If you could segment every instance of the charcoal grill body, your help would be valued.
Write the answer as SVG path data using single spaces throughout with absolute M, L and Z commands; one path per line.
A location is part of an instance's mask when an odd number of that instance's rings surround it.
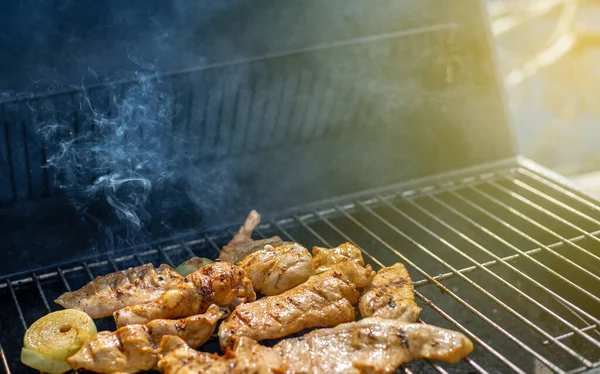
M 175 32 L 193 28 L 195 36 L 175 54 L 193 45 L 204 59 L 199 66 L 128 79 L 63 91 L 5 100 L 0 105 L 2 119 L 0 135 L 0 245 L 7 260 L 0 265 L 0 298 L 8 306 L 0 311 L 0 351 L 5 372 L 26 372 L 17 359 L 23 329 L 47 311 L 59 309 L 50 301 L 66 290 L 80 287 L 95 276 L 147 262 L 176 264 L 193 255 L 214 258 L 244 215 L 254 207 L 265 217 L 256 237 L 276 234 L 309 246 L 356 242 L 375 269 L 401 260 L 413 275 L 425 322 L 462 330 L 478 344 L 471 359 L 455 367 L 420 361 L 406 366 L 414 372 L 473 371 L 483 372 L 534 371 L 580 372 L 593 369 L 600 358 L 597 333 L 600 209 L 595 201 L 536 164 L 517 156 L 497 71 L 483 2 L 472 0 L 456 2 L 441 1 L 355 0 L 235 1 L 226 2 L 194 2 L 203 16 L 178 19 Z M 75 150 L 115 144 L 113 130 L 133 97 L 152 111 L 165 108 L 162 116 L 126 117 L 128 153 L 141 150 L 153 156 L 138 172 L 151 186 L 139 215 L 143 230 L 118 216 L 102 192 L 90 187 L 114 170 L 103 153 L 86 153 L 84 169 L 67 162 L 47 167 L 62 145 L 74 139 Z M 112 328 L 111 321 L 102 320 L 100 328 Z

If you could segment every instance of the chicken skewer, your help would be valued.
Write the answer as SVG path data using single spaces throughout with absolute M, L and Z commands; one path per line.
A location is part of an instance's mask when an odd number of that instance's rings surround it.
M 354 304 L 358 303 L 360 295 L 359 289 L 368 286 L 374 277 L 374 273 L 369 265 L 365 268 L 348 261 L 329 271 L 311 277 L 305 282 L 294 288 L 276 296 L 267 297 L 251 303 L 239 305 L 230 316 L 221 325 L 218 332 L 220 344 L 222 349 L 233 346 L 235 340 L 242 336 L 246 336 L 256 340 L 274 339 L 281 338 L 308 328 L 334 326 L 338 324 L 355 320 Z
M 166 337 L 162 340 L 158 366 L 167 374 L 218 373 L 314 373 L 318 374 L 345 373 L 391 373 L 404 363 L 423 358 L 438 360 L 455 364 L 468 355 L 473 349 L 471 341 L 460 333 L 429 325 L 370 317 L 357 322 L 345 323 L 332 328 L 315 330 L 299 338 L 287 339 L 280 342 L 271 348 L 259 345 L 255 340 L 247 337 L 240 337 L 233 348 L 221 357 L 191 350 L 182 340 L 176 337 Z
M 371 285 L 365 289 L 359 303 L 359 309 L 362 317 L 365 318 L 373 316 L 390 319 L 397 319 L 408 322 L 416 322 L 420 313 L 421 309 L 416 303 L 414 297 L 414 288 L 410 277 L 406 268 L 401 263 L 397 263 L 390 267 L 385 267 L 379 270 Z
M 177 320 L 154 320 L 145 325 L 137 324 L 124 326 L 114 332 L 106 331 L 99 332 L 87 340 L 83 345 L 80 350 L 68 359 L 68 363 L 75 369 L 85 369 L 101 373 L 125 372 L 132 373 L 155 368 L 158 361 L 159 346 L 163 336 L 176 336 L 184 341 L 186 345 L 193 348 L 201 346 L 209 340 L 214 334 L 218 322 L 230 312 L 213 304 L 208 309 L 206 313 Z
M 184 278 L 184 282 L 169 290 L 155 300 L 145 304 L 130 306 L 117 311 L 113 314 L 117 328 L 130 324 L 144 324 L 156 319 L 169 319 L 185 317 L 205 312 L 212 303 L 222 307 L 229 307 L 233 309 L 237 304 L 256 300 L 256 295 L 250 281 L 247 277 L 245 271 L 232 264 L 221 262 L 217 262 L 201 269 Z
M 260 222 L 261 218 L 259 214 L 253 209 L 249 214 L 245 222 L 227 245 L 222 248 L 218 257 L 220 260 L 236 264 L 242 260 L 245 257 L 258 250 L 263 249 L 266 245 L 270 245 L 276 247 L 283 245 L 283 241 L 277 236 L 260 240 L 253 240 L 251 236 L 253 231 Z
M 164 264 L 156 269 L 151 263 L 121 271 L 118 271 L 95 279 L 80 289 L 75 291 L 64 293 L 54 301 L 65 308 L 81 310 L 93 318 L 100 318 L 109 316 L 116 311 L 125 307 L 155 300 L 162 295 L 165 291 L 182 283 L 184 278 L 169 266 Z

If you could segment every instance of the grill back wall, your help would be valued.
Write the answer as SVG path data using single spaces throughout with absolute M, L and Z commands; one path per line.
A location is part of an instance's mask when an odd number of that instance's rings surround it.
M 0 267 L 0 273 L 29 267 L 32 252 L 38 266 L 87 253 L 88 248 L 111 249 L 150 237 L 169 235 L 193 228 L 210 228 L 229 223 L 253 207 L 268 215 L 307 203 L 515 155 L 493 64 L 482 5 L 476 0 L 450 6 L 442 1 L 375 1 L 367 7 L 362 1 L 232 1 L 227 7 L 204 4 L 202 24 L 195 24 L 195 42 L 201 44 L 204 64 L 181 71 L 161 71 L 140 81 L 136 78 L 9 100 L 1 103 L 0 160 L 0 224 L 4 234 L 0 245 L 15 261 Z M 143 147 L 159 138 L 160 156 L 176 176 L 166 181 L 157 173 L 141 174 L 152 182 L 144 238 L 136 238 L 111 214 L 105 201 L 91 198 L 88 187 L 112 169 L 91 158 L 80 169 L 48 167 L 48 160 L 60 153 L 62 143 L 83 148 L 94 140 L 102 137 L 102 124 L 94 120 L 94 113 L 118 121 L 126 101 L 142 87 L 151 87 L 143 93 L 168 101 L 173 113 L 163 123 L 125 123 L 126 128 L 136 127 L 127 140 Z M 40 135 L 49 125 L 58 125 L 51 140 Z M 193 20 L 179 28 L 192 27 Z

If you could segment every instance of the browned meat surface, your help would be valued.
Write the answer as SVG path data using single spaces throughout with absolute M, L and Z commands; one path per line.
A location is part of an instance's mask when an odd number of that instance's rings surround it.
M 97 334 L 90 338 L 79 351 L 68 359 L 69 364 L 75 369 L 82 368 L 100 373 L 112 373 L 117 371 L 129 373 L 134 373 L 140 371 L 149 370 L 155 367 L 158 359 L 157 354 L 157 348 L 153 343 L 148 328 L 143 325 L 130 325 L 119 329 L 115 332 L 104 331 Z
M 315 246 L 312 250 L 313 260 L 313 264 L 317 274 L 323 272 L 330 270 L 342 261 L 350 261 L 355 262 L 364 267 L 364 262 L 361 251 L 359 248 L 350 243 L 344 243 L 339 246 L 334 248 L 324 248 Z
M 171 335 L 181 337 L 191 348 L 199 347 L 208 341 L 214 334 L 218 321 L 226 317 L 230 314 L 229 310 L 212 304 L 205 313 L 175 320 L 169 319 L 158 319 L 151 321 L 146 324 L 150 333 L 154 345 L 158 346 L 163 336 Z
M 245 222 L 233 238 L 221 251 L 218 258 L 224 261 L 236 264 L 240 262 L 245 257 L 254 252 L 263 249 L 266 245 L 270 245 L 276 247 L 283 245 L 283 241 L 277 236 L 260 240 L 253 240 L 251 237 L 253 231 L 260 222 L 261 217 L 254 209 L 248 216 Z
M 113 373 L 118 371 L 130 373 L 155 368 L 158 358 L 158 348 L 163 336 L 176 336 L 182 339 L 189 347 L 199 347 L 208 341 L 214 334 L 218 321 L 226 316 L 229 312 L 211 304 L 206 313 L 177 320 L 154 320 L 145 325 L 129 325 L 119 328 L 116 332 L 103 331 L 89 338 L 78 352 L 69 358 L 69 362 L 73 368 L 81 368 L 102 373 Z
M 308 328 L 330 326 L 355 320 L 355 312 L 353 306 L 358 302 L 360 294 L 359 287 L 365 287 L 372 281 L 374 273 L 368 265 L 366 269 L 354 263 L 346 262 L 346 269 L 334 269 L 324 273 L 310 277 L 307 281 L 294 288 L 276 296 L 267 297 L 251 303 L 239 305 L 230 316 L 220 325 L 218 334 L 222 349 L 233 346 L 236 339 L 242 336 L 246 336 L 256 340 L 274 339 L 284 337 L 288 335 Z
M 371 285 L 365 289 L 359 303 L 359 308 L 363 318 L 372 316 L 391 319 L 397 319 L 408 322 L 416 322 L 420 313 L 421 309 L 415 302 L 414 297 L 414 288 L 410 277 L 406 268 L 401 263 L 397 263 L 390 267 L 385 267 L 380 270 L 375 277 Z
M 294 373 L 321 373 L 325 374 L 338 373 L 391 373 L 401 364 L 418 359 L 425 358 L 456 364 L 473 350 L 473 345 L 463 334 L 429 325 L 370 317 L 357 322 L 346 323 L 332 328 L 315 330 L 299 338 L 283 340 L 272 348 L 286 359 L 286 369 Z
M 268 296 L 277 295 L 290 289 L 306 281 L 310 276 L 314 275 L 314 270 L 312 262 L 312 257 L 308 250 L 298 243 L 287 243 L 278 247 L 267 246 L 245 257 L 238 265 L 245 270 L 249 278 L 252 282 L 254 289 Z
M 220 357 L 216 355 L 196 351 L 187 346 L 182 340 L 175 337 L 164 337 L 161 346 L 158 367 L 166 374 L 221 374 L 225 373 L 232 374 L 260 374 L 285 373 L 277 367 L 283 362 L 272 349 L 260 345 L 252 339 L 242 338 L 236 345 L 236 349 Z
M 216 262 L 188 275 L 182 283 L 170 289 L 154 301 L 144 304 L 127 307 L 118 311 L 113 314 L 117 328 L 130 324 L 144 324 L 156 319 L 171 319 L 185 317 L 197 314 L 204 313 L 212 303 L 222 307 L 234 307 L 239 303 L 256 300 L 256 295 L 252 287 L 251 281 L 247 277 L 245 271 L 232 264 L 224 262 Z
M 80 289 L 72 292 L 68 292 L 63 294 L 54 301 L 65 308 L 82 310 L 93 318 L 109 317 L 113 312 L 128 306 L 144 303 L 157 299 L 167 290 L 176 286 L 183 282 L 183 277 L 168 265 L 163 264 L 156 270 L 152 264 L 148 264 L 98 277 Z
M 453 363 L 457 363 L 473 350 L 473 346 L 469 339 L 460 333 L 428 325 L 372 317 L 356 322 L 350 322 L 331 328 L 315 330 L 301 337 L 281 341 L 272 348 L 264 347 L 248 337 L 239 337 L 232 350 L 227 350 L 224 356 L 211 355 L 192 350 L 180 339 L 173 337 L 163 337 L 159 366 L 167 374 L 218 373 L 303 373 L 327 374 L 391 373 L 402 364 L 418 359 L 425 358 Z

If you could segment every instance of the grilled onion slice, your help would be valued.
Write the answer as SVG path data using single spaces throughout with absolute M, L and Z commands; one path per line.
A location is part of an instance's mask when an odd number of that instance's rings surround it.
M 24 338 L 24 346 L 21 357 L 23 363 L 29 366 L 48 373 L 60 373 L 65 366 L 60 362 L 67 364 L 66 359 L 78 351 L 86 339 L 98 332 L 92 319 L 86 313 L 72 309 L 68 309 L 51 313 L 35 321 L 26 332 Z
M 67 361 L 49 357 L 41 354 L 36 351 L 26 348 L 22 348 L 21 355 L 21 362 L 26 365 L 30 367 L 41 371 L 46 373 L 55 374 L 61 374 L 71 370 L 71 366 L 67 362 Z
M 184 277 L 210 264 L 214 263 L 214 261 L 206 258 L 193 257 L 181 263 L 175 270 Z

